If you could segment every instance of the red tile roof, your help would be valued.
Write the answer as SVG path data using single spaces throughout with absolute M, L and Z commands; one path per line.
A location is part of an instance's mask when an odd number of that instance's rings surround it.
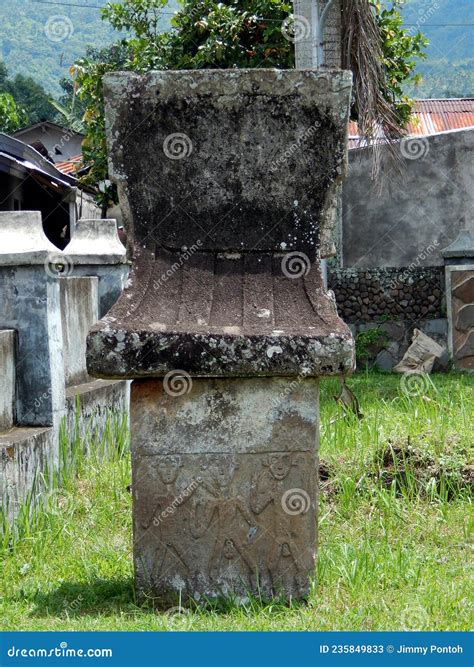
M 81 168 L 82 164 L 82 155 L 78 155 L 70 158 L 69 160 L 55 163 L 55 167 L 60 171 L 65 174 L 70 174 L 75 175 L 76 171 Z
M 434 134 L 440 132 L 465 128 L 474 127 L 474 98 L 465 99 L 422 99 L 416 100 L 413 112 L 414 120 L 406 126 L 408 134 L 421 136 Z M 359 138 L 357 123 L 351 121 L 349 125 L 349 148 L 356 148 L 359 144 Z

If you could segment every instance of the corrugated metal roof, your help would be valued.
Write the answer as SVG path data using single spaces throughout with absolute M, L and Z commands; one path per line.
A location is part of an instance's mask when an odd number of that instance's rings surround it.
M 407 134 L 412 135 L 424 136 L 446 131 L 474 127 L 474 98 L 465 98 L 461 99 L 420 99 L 415 102 L 413 113 L 414 119 L 407 127 Z M 357 124 L 351 120 L 349 127 L 349 148 L 355 148 L 365 145 L 360 139 Z
M 55 167 L 63 173 L 68 174 L 76 174 L 77 170 L 81 168 L 82 164 L 82 155 L 78 155 L 70 158 L 69 160 L 55 163 Z

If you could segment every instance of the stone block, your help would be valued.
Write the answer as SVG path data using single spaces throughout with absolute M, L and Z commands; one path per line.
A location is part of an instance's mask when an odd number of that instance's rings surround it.
M 182 378 L 183 384 L 175 386 L 176 396 L 164 380 L 135 380 L 132 385 L 132 444 L 134 519 L 134 554 L 137 588 L 141 594 L 154 597 L 172 604 L 189 596 L 197 600 L 228 595 L 246 598 L 251 592 L 266 598 L 281 594 L 287 597 L 304 597 L 309 593 L 310 579 L 314 574 L 316 545 L 318 421 L 318 381 L 314 379 L 200 379 Z

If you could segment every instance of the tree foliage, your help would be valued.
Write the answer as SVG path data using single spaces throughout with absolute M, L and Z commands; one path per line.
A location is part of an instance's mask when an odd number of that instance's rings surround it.
M 57 112 L 51 103 L 50 96 L 41 85 L 36 82 L 32 77 L 21 74 L 17 74 L 13 79 L 8 77 L 8 71 L 6 65 L 0 62 L 0 93 L 8 94 L 14 101 L 18 109 L 21 110 L 20 118 L 22 125 L 32 124 L 46 120 L 54 121 L 57 114 Z
M 12 96 L 8 93 L 0 93 L 0 132 L 12 133 L 21 128 L 25 124 L 26 114 L 16 103 Z

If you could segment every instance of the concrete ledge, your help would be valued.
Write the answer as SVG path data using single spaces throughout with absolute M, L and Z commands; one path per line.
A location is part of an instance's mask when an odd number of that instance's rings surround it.
M 63 255 L 62 251 L 50 242 L 43 231 L 41 212 L 37 211 L 2 211 L 0 215 L 0 266 L 43 264 L 51 264 L 58 263 Z
M 66 404 L 67 408 L 66 427 L 70 437 L 79 437 L 88 439 L 92 436 L 98 439 L 103 437 L 108 417 L 112 415 L 116 416 L 129 413 L 130 397 L 130 382 L 121 380 L 93 380 L 89 382 L 66 388 Z M 79 428 L 79 433 L 77 433 L 77 424 Z M 79 411 L 79 420 L 76 412 Z
M 54 428 L 37 428 L 16 427 L 0 434 L 0 508 L 9 520 L 13 520 L 22 506 L 31 494 L 34 503 L 35 486 L 38 475 L 52 469 L 57 466 L 57 450 L 54 445 Z
M 90 264 L 99 265 L 118 264 L 126 262 L 126 250 L 118 236 L 116 219 L 82 219 L 77 222 L 75 231 L 72 239 L 64 251 L 68 258 L 75 264 Z
M 36 428 L 14 427 L 0 434 L 0 511 L 4 512 L 9 521 L 14 521 L 22 504 L 30 497 L 33 505 L 39 502 L 40 498 L 44 497 L 44 488 L 38 484 L 41 475 L 58 468 L 59 428 Z M 88 383 L 67 388 L 66 411 L 64 426 L 71 444 L 77 437 L 83 438 L 85 452 L 92 437 L 99 439 L 103 437 L 108 416 L 128 414 L 129 398 L 129 383 L 124 381 L 108 381 L 97 380 Z

